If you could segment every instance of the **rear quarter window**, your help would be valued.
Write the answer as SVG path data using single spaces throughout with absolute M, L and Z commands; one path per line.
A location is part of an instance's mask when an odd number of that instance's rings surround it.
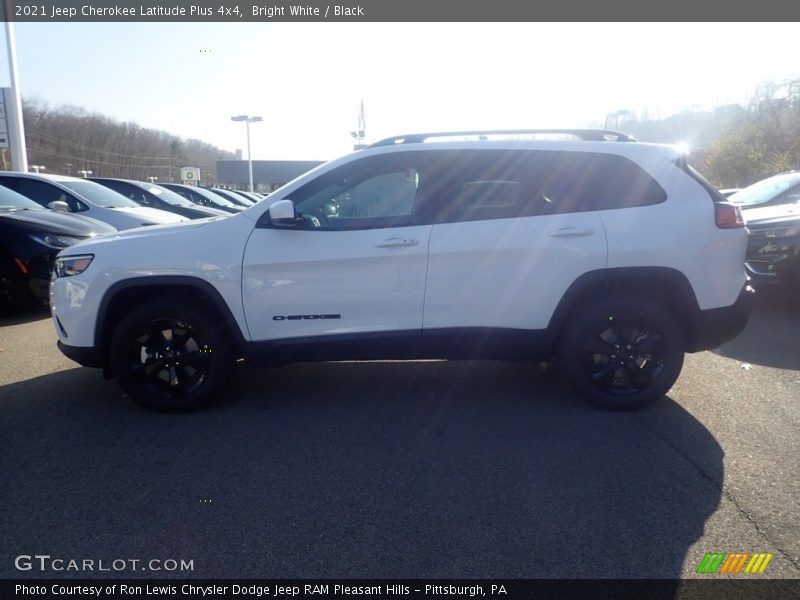
M 472 150 L 448 153 L 441 158 L 431 177 L 429 193 L 436 206 L 440 222 L 507 218 L 626 208 L 659 204 L 667 199 L 666 192 L 647 172 L 630 159 L 613 154 L 578 152 L 486 150 Z

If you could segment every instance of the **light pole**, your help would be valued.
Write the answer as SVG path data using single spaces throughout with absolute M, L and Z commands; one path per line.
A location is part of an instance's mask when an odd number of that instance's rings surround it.
M 90 175 L 93 174 L 93 171 L 89 170 L 79 170 L 78 173 L 82 175 L 85 179 L 86 178 Z
M 7 16 L 5 25 L 10 81 L 10 96 L 6 100 L 7 104 L 6 109 L 8 115 L 9 135 L 9 145 L 13 166 L 17 171 L 28 172 L 27 154 L 20 93 L 17 68 L 15 37 L 13 25 L 9 16 L 11 12 L 11 3 L 7 0 L 3 0 L 3 8 Z
M 249 182 L 249 191 L 254 192 L 253 180 L 252 161 L 250 143 L 249 123 L 258 122 L 263 121 L 262 117 L 258 116 L 240 115 L 238 116 L 231 117 L 231 120 L 237 122 L 242 121 L 246 122 L 247 142 L 248 162 Z
M 68 176 L 71 176 L 71 167 L 74 165 L 71 163 L 65 163 L 65 166 L 68 172 L 67 173 Z
M 149 179 L 152 185 L 154 182 L 154 181 L 158 179 L 158 177 L 152 176 L 148 176 L 147 179 Z
M 42 165 L 30 165 L 30 169 L 34 170 L 37 174 L 41 171 L 46 170 L 46 167 Z

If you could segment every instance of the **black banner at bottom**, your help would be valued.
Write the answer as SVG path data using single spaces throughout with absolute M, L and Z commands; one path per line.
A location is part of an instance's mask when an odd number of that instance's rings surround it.
M 297 598 L 326 600 L 365 599 L 447 600 L 469 598 L 485 598 L 489 600 L 545 599 L 650 600 L 778 600 L 800 598 L 800 579 L 777 580 L 707 579 L 680 580 L 529 580 L 511 579 L 485 580 L 473 579 L 451 580 L 244 580 L 228 579 L 206 580 L 168 579 L 161 580 L 122 579 L 0 580 L 0 598 L 7 599 L 57 598 L 63 600 L 86 598 L 109 600 L 157 598 L 220 600 L 225 599 L 248 600 L 270 598 L 282 600 Z

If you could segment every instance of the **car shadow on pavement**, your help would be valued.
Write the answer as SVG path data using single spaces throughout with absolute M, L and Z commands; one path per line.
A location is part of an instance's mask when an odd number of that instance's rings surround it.
M 784 369 L 800 370 L 800 291 L 793 295 L 787 291 L 772 289 L 758 290 L 755 296 L 753 310 L 745 330 L 736 338 L 713 351 L 720 355 L 747 363 Z
M 688 549 L 702 534 L 705 522 L 720 504 L 723 450 L 703 425 L 669 398 L 640 413 L 607 413 L 584 405 L 559 381 L 528 365 L 481 362 L 306 363 L 261 371 L 240 367 L 223 402 L 205 411 L 180 415 L 156 414 L 137 407 L 94 370 L 76 368 L 0 388 L 0 480 L 4 509 L 0 514 L 0 576 L 46 577 L 48 573 L 14 571 L 13 556 L 34 551 L 65 557 L 184 558 L 194 560 L 191 577 L 520 578 L 679 578 Z
M 0 328 L 5 326 L 18 325 L 40 320 L 50 317 L 49 306 L 42 304 L 35 304 L 21 311 L 15 312 L 0 312 Z

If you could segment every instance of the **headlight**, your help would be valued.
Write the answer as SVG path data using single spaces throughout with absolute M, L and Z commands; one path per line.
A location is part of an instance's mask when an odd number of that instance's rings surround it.
M 751 230 L 750 236 L 753 238 L 777 238 L 792 237 L 800 235 L 800 225 L 793 226 Z
M 87 254 L 88 255 L 67 256 L 55 258 L 54 273 L 57 278 L 74 276 L 83 273 L 89 266 L 93 259 L 93 255 Z
M 79 238 L 55 234 L 45 233 L 41 233 L 39 234 L 30 234 L 29 237 L 38 242 L 53 249 L 62 249 L 70 246 L 80 241 Z

